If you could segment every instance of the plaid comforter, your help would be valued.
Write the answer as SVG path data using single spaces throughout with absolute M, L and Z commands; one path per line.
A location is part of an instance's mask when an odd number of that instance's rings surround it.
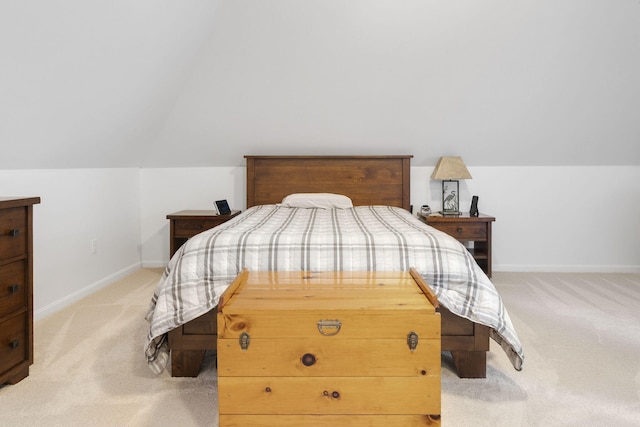
M 428 226 L 403 209 L 385 206 L 363 206 L 347 209 L 314 209 L 292 208 L 275 205 L 255 206 L 226 223 L 193 237 L 182 246 L 170 261 L 154 293 L 146 318 L 150 323 L 145 351 L 149 367 L 158 374 L 165 369 L 169 354 L 166 342 L 167 332 L 209 311 L 217 305 L 220 296 L 243 268 L 253 271 L 406 271 L 413 266 L 433 288 L 441 304 L 455 314 L 491 328 L 491 337 L 500 344 L 516 369 L 521 370 L 524 355 L 523 350 L 508 314 L 494 286 L 461 243 L 446 234 Z

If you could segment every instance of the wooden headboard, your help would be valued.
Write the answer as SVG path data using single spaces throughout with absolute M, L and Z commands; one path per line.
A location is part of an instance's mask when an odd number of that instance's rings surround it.
M 257 205 L 280 203 L 286 195 L 294 193 L 307 193 L 318 192 L 342 194 L 350 197 L 355 205 L 387 205 L 400 207 L 410 210 L 410 160 L 413 155 L 385 156 L 254 156 L 246 155 L 247 184 L 247 208 Z

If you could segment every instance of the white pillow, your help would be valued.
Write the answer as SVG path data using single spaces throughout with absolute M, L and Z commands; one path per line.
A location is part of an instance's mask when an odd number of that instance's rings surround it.
M 317 208 L 328 209 L 337 208 L 341 209 L 354 207 L 349 197 L 343 195 L 328 193 L 295 193 L 287 196 L 283 199 L 281 205 L 287 207 L 310 208 Z

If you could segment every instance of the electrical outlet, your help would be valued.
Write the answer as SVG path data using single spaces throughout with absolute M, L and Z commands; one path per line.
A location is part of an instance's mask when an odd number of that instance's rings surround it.
M 96 254 L 97 252 L 97 239 L 93 238 L 91 242 L 91 252 L 92 254 Z

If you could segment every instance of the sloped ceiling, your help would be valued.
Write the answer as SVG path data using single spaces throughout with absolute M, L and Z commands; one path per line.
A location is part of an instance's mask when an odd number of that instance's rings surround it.
M 148 167 L 233 166 L 244 164 L 243 154 L 414 154 L 413 165 L 433 165 L 441 155 L 462 155 L 468 165 L 640 165 L 640 4 L 636 1 L 564 0 L 496 1 L 480 0 L 441 1 L 235 0 L 208 1 L 198 0 L 30 1 L 3 2 L 0 11 L 0 44 L 2 51 L 0 74 L 0 142 L 12 155 L 0 157 L 0 168 Z
M 0 168 L 69 168 L 137 166 L 141 165 L 178 98 L 206 41 L 210 38 L 218 2 L 205 0 L 172 1 L 168 0 L 25 0 L 0 2 L 0 121 L 0 141 L 12 154 L 0 157 Z

